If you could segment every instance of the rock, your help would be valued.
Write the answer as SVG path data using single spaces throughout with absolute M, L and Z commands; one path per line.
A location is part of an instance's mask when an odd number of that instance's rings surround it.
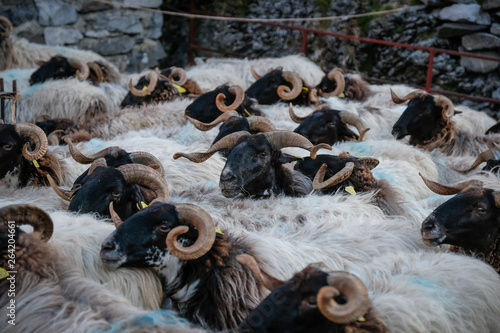
M 480 73 L 488 73 L 493 71 L 497 69 L 499 65 L 499 62 L 488 60 L 484 60 L 475 58 L 465 57 L 461 57 L 460 64 L 468 70 L 473 72 Z M 499 53 L 495 51 L 482 51 L 477 52 L 470 52 L 478 55 L 482 55 L 492 57 L 499 57 Z M 464 52 L 463 48 L 459 47 L 459 51 Z
M 75 44 L 84 37 L 79 30 L 59 27 L 44 27 L 44 33 L 45 41 L 47 45 L 66 45 Z
M 500 48 L 500 37 L 495 36 L 488 33 L 479 32 L 481 33 L 476 33 L 468 35 L 462 37 L 462 46 L 468 51 L 488 49 Z
M 24 7 L 17 7 L 10 10 L 3 16 L 7 16 L 14 26 L 17 26 L 27 21 L 35 20 L 37 17 L 37 13 L 36 9 L 32 6 L 25 6 L 27 7 L 22 6 Z
M 491 97 L 496 99 L 500 100 L 500 88 L 496 88 L 498 89 L 494 90 Z
M 500 24 L 498 23 L 493 23 L 490 28 L 490 33 L 491 33 L 495 35 L 500 36 Z
M 110 38 L 92 47 L 92 50 L 102 55 L 106 56 L 110 55 L 125 54 L 131 51 L 134 47 L 134 43 L 129 36 L 126 37 Z
M 482 10 L 486 11 L 499 9 L 500 7 L 500 0 L 485 0 L 481 6 Z
M 162 35 L 163 19 L 163 15 L 159 13 L 154 13 L 152 16 L 151 20 L 151 24 L 149 27 L 149 31 L 147 37 L 147 38 L 154 39 L 159 39 Z
M 437 28 L 437 36 L 440 38 L 447 38 L 458 37 L 475 32 L 486 31 L 488 26 L 471 24 L 460 23 L 445 23 Z
M 82 6 L 78 11 L 79 13 L 84 14 L 95 12 L 108 10 L 113 8 L 113 6 L 109 4 L 104 3 L 97 1 L 87 1 L 82 4 Z
M 88 25 L 90 30 L 100 31 L 101 30 L 107 30 L 111 32 L 120 32 L 128 34 L 138 34 L 143 32 L 143 27 L 138 16 L 132 13 L 98 13 L 91 18 L 89 15 Z
M 38 10 L 38 19 L 39 23 L 43 26 L 56 26 L 72 24 L 76 22 L 78 17 L 76 12 L 74 8 L 70 5 L 60 0 L 34 0 L 36 6 Z
M 439 19 L 446 21 L 461 22 L 477 24 L 482 25 L 491 25 L 491 19 L 488 13 L 482 12 L 480 5 L 476 4 L 456 4 L 444 8 L 440 11 L 439 15 Z
M 162 4 L 163 1 L 161 0 L 125 0 L 124 5 L 137 6 L 141 7 L 154 8 L 159 8 Z
M 85 31 L 85 37 L 98 38 L 103 38 L 108 37 L 110 36 L 110 32 L 106 30 L 89 30 Z
M 408 59 L 414 64 L 420 66 L 425 66 L 428 64 L 429 58 L 429 53 L 424 51 L 419 50 L 412 52 Z

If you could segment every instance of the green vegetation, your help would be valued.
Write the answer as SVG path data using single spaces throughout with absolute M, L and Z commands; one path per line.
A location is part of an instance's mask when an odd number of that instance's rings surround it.
M 332 0 L 315 0 L 318 7 L 322 15 L 322 16 L 326 16 L 331 6 Z

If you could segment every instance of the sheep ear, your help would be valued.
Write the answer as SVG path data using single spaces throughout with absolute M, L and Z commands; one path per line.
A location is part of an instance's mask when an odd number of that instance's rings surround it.
M 41 66 L 45 64 L 46 62 L 47 61 L 39 60 L 35 60 L 34 63 L 39 66 Z
M 493 193 L 495 204 L 497 208 L 500 208 L 500 191 L 494 191 Z

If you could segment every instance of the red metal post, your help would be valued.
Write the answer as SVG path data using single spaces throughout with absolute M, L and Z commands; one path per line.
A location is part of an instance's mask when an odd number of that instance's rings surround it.
M 307 31 L 303 31 L 302 34 L 301 52 L 301 53 L 304 57 L 305 56 L 307 51 L 307 43 L 308 33 Z
M 188 66 L 190 66 L 194 65 L 194 49 L 193 49 L 195 34 L 195 19 L 190 17 L 189 22 L 188 45 Z M 190 12 L 194 14 L 195 8 L 195 0 L 191 0 L 190 3 Z
M 425 89 L 426 92 L 430 92 L 431 88 L 432 80 L 433 69 L 434 51 L 435 50 L 431 49 L 429 51 L 429 58 L 427 74 Z
M 2 97 L 0 100 L 1 119 L 5 121 L 5 101 Z M 0 92 L 3 92 L 4 90 L 4 82 L 3 78 L 0 78 Z

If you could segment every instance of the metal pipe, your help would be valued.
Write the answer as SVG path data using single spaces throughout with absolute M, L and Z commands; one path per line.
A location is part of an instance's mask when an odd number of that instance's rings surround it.
M 427 73 L 425 89 L 425 91 L 429 92 L 431 88 L 432 80 L 433 69 L 434 51 L 432 50 L 430 50 L 429 55 L 429 59 Z

